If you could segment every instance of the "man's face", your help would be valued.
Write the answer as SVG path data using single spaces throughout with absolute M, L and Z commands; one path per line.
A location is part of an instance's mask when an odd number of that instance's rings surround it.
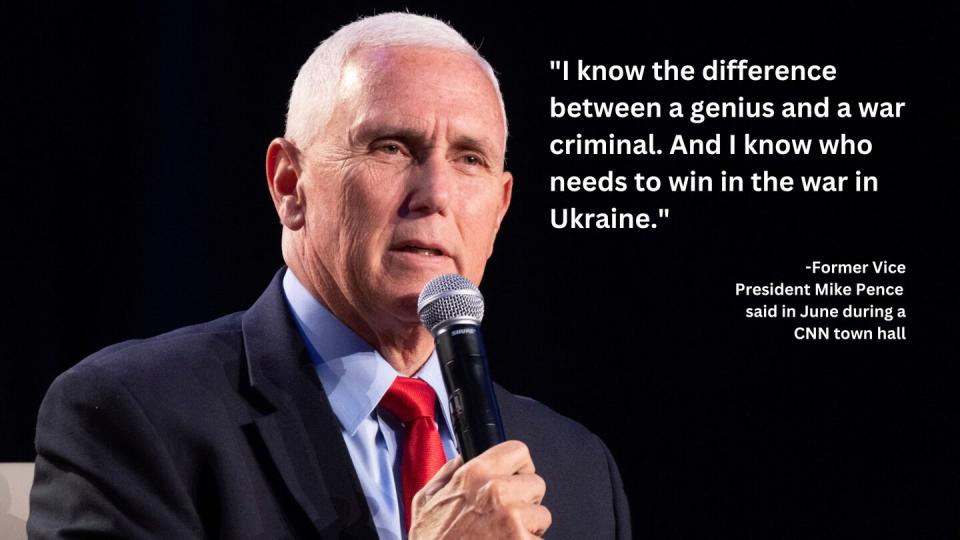
M 493 247 L 495 236 L 510 201 L 512 177 L 503 171 L 505 134 L 500 105 L 491 82 L 473 59 L 462 54 L 420 47 L 388 47 L 357 52 L 345 66 L 338 99 L 328 124 L 310 147 L 303 150 L 303 179 L 306 204 L 305 247 L 311 271 L 326 274 L 319 279 L 337 288 L 340 294 L 370 325 L 385 317 L 416 323 L 416 298 L 427 281 L 442 273 L 456 272 L 478 283 Z

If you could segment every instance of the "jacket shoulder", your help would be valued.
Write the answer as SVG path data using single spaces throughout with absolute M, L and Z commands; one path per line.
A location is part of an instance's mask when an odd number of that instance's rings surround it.
M 196 505 L 202 458 L 216 447 L 216 441 L 231 440 L 230 422 L 219 403 L 225 393 L 216 391 L 227 377 L 222 364 L 232 357 L 239 358 L 239 317 L 235 314 L 211 322 L 182 328 L 154 337 L 120 343 L 95 352 L 56 378 L 48 389 L 38 413 L 36 436 L 36 474 L 31 494 L 31 513 L 28 525 L 31 538 L 55 537 L 60 531 L 78 526 L 73 515 L 89 515 L 81 527 L 91 535 L 132 538 L 145 536 L 171 538 L 198 538 L 204 533 Z
M 201 430 L 216 421 L 214 411 L 222 409 L 222 403 L 236 393 L 236 377 L 243 360 L 243 339 L 240 322 L 242 313 L 235 313 L 207 322 L 181 328 L 149 338 L 130 340 L 109 346 L 90 355 L 58 376 L 49 387 L 39 412 L 37 437 L 39 442 L 44 429 L 53 426 L 47 419 L 75 413 L 86 419 L 79 411 L 88 410 L 110 412 L 126 407 L 138 408 L 154 426 L 160 435 Z M 196 415 L 199 410 L 207 410 L 207 415 Z
M 132 339 L 108 346 L 88 356 L 71 368 L 68 372 L 84 371 L 91 368 L 108 372 L 122 380 L 131 382 L 138 377 L 151 376 L 176 377 L 177 373 L 188 371 L 200 364 L 213 362 L 222 363 L 237 356 L 242 346 L 241 319 L 244 312 L 236 312 L 211 321 L 183 327 L 148 338 Z

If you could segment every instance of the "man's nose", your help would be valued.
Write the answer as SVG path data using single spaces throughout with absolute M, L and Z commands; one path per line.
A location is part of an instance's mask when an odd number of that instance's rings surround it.
M 411 179 L 411 189 L 405 209 L 408 212 L 419 214 L 445 213 L 450 202 L 453 172 L 444 158 L 440 156 L 432 156 L 417 165 Z

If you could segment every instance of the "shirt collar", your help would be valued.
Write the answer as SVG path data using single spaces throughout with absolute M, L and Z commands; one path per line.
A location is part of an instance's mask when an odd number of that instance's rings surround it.
M 378 404 L 397 376 L 401 376 L 377 351 L 331 313 L 316 299 L 310 294 L 288 267 L 283 278 L 283 290 L 295 321 L 303 337 L 312 361 L 333 410 L 343 428 L 350 436 L 354 435 L 363 420 L 371 416 Z M 431 386 L 437 395 L 448 431 L 453 433 L 450 417 L 448 397 L 435 349 L 427 361 L 414 376 L 423 380 Z

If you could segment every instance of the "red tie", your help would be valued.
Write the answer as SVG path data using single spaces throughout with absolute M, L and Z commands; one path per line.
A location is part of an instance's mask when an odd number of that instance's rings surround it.
M 401 476 L 407 531 L 410 527 L 412 514 L 412 500 L 414 496 L 447 461 L 434 418 L 436 394 L 426 382 L 420 379 L 403 377 L 397 377 L 380 402 L 380 406 L 403 423 L 404 433 L 401 455 Z

